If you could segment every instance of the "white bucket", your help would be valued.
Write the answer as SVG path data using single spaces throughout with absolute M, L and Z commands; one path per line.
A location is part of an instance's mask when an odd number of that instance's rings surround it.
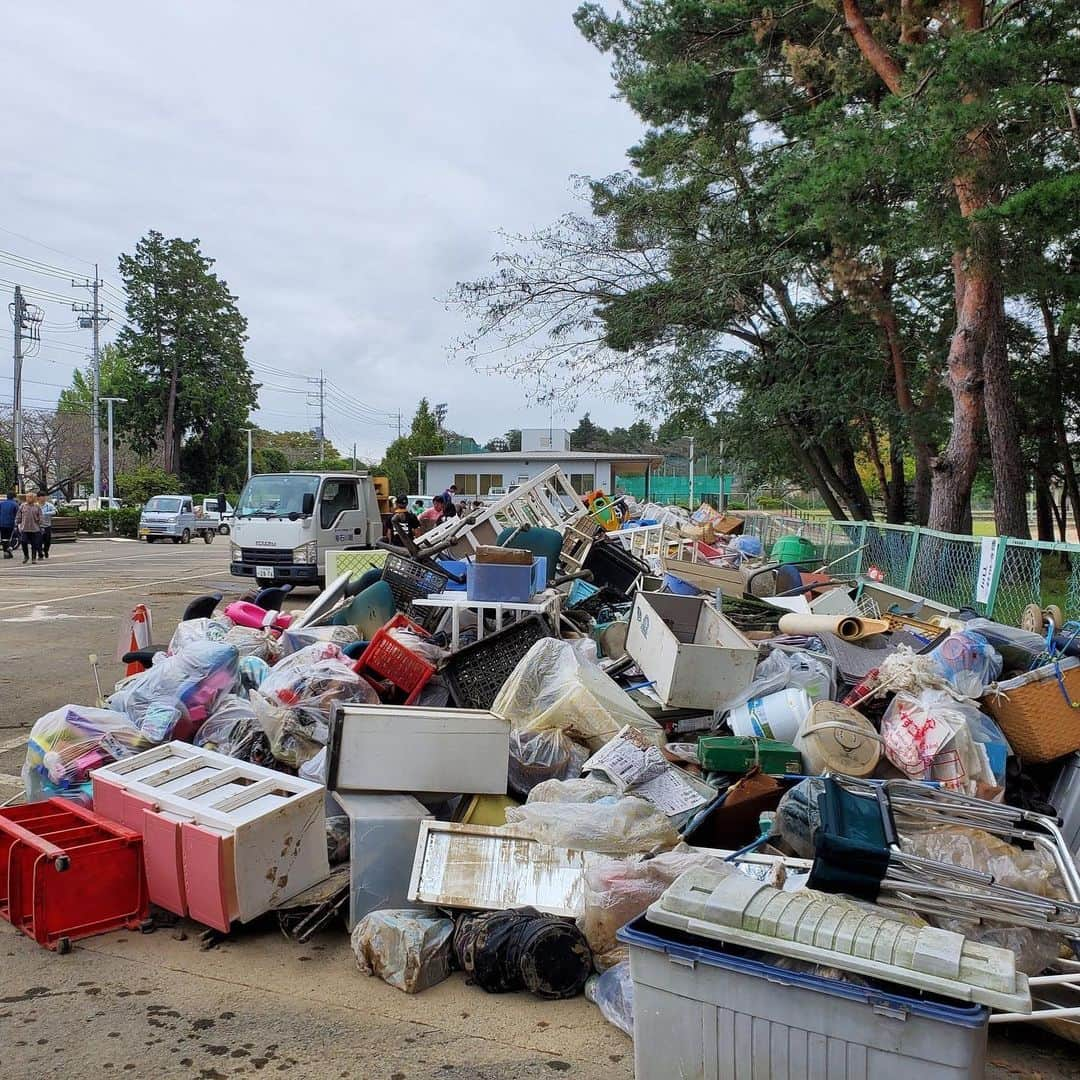
M 857 777 L 868 777 L 874 772 L 881 755 L 881 739 L 869 720 L 854 709 L 832 701 L 816 702 L 801 724 L 793 745 L 801 752 L 807 774 L 837 773 Z
M 754 698 L 729 713 L 728 722 L 734 734 L 739 736 L 765 738 L 791 743 L 798 731 L 800 724 L 810 710 L 812 703 L 810 698 L 804 690 L 796 687 L 790 687 L 759 698 Z

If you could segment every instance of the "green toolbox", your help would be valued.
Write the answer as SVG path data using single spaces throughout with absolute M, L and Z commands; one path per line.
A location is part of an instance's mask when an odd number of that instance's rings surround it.
M 744 773 L 754 765 L 759 765 L 763 773 L 775 775 L 790 774 L 800 775 L 803 771 L 803 763 L 799 751 L 789 743 L 761 738 L 737 736 L 708 736 L 700 739 L 697 745 L 699 763 L 706 772 Z

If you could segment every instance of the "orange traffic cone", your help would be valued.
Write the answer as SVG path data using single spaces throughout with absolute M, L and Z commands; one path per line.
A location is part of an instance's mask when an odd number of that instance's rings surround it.
M 150 610 L 146 604 L 138 604 L 133 609 L 130 620 L 127 645 L 121 640 L 120 658 L 128 652 L 146 648 L 150 646 L 152 639 L 152 626 Z M 127 664 L 125 674 L 129 676 L 147 670 L 143 664 L 136 662 Z

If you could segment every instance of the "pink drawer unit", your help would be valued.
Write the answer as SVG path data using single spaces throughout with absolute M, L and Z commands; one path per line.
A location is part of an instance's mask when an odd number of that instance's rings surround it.
M 328 876 L 323 785 L 288 776 L 184 743 L 172 742 L 113 763 L 93 772 L 94 804 L 99 814 L 138 830 L 143 835 L 148 888 L 152 903 L 226 932 L 233 920 L 248 922 Z

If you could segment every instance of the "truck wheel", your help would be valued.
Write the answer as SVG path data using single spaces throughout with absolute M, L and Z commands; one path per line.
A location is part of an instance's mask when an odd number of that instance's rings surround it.
M 172 542 L 173 542 L 175 546 L 181 543 L 181 538 L 179 537 L 172 537 Z
M 181 542 L 184 544 L 190 544 L 191 540 L 191 533 L 189 529 L 185 528 L 182 533 Z
M 204 543 L 208 545 L 212 543 L 216 534 L 213 530 L 205 530 L 202 534 Z
M 230 530 L 228 525 L 223 523 L 224 524 L 219 525 L 218 530 L 217 530 L 219 534 L 225 536 L 229 535 Z
M 154 543 L 154 538 L 149 536 L 145 537 L 145 541 L 148 545 Z

